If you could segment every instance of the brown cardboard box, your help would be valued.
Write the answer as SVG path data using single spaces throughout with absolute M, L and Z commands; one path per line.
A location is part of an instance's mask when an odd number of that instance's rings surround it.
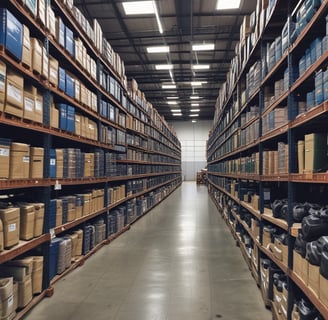
M 35 113 L 35 101 L 32 91 L 31 93 L 28 87 L 25 87 L 24 92 L 24 105 L 23 118 L 26 119 L 34 121 Z
M 49 77 L 49 82 L 56 87 L 58 86 L 58 71 L 59 65 L 58 60 L 57 60 L 51 56 L 49 56 L 49 72 L 48 79 Z
M 30 178 L 34 179 L 35 178 L 43 178 L 43 174 L 44 154 L 44 148 L 35 147 L 31 147 L 30 150 Z
M 64 167 L 63 149 L 56 149 L 56 177 L 59 178 L 63 178 L 63 165 Z
M 43 123 L 43 97 L 41 93 L 39 91 L 35 89 L 34 93 L 35 99 L 35 121 L 39 123 Z
M 4 233 L 4 246 L 5 248 L 9 248 L 15 245 L 19 242 L 19 237 L 20 215 L 20 209 L 18 208 L 1 208 L 0 211 L 0 219 L 2 220 Z
M 85 153 L 84 170 L 84 177 L 93 177 L 94 175 L 94 154 L 92 153 Z
M 75 87 L 75 91 L 74 96 L 76 100 L 80 102 L 81 100 L 81 83 L 78 79 L 74 79 Z
M 295 274 L 301 278 L 302 277 L 301 266 L 302 262 L 301 261 L 302 258 L 301 255 L 294 250 L 293 253 L 293 270 Z
M 42 292 L 42 288 L 43 268 L 43 257 L 41 256 L 34 256 L 33 258 L 33 262 L 32 281 L 32 295 L 37 294 Z
M 30 32 L 28 27 L 24 25 L 23 26 L 23 38 L 22 57 L 22 64 L 26 66 L 27 68 L 31 68 L 32 62 L 32 53 L 30 41 Z
M 46 6 L 46 22 L 47 28 L 50 32 L 53 37 L 55 38 L 56 36 L 56 21 L 55 14 L 51 7 L 52 6 L 48 6 L 50 5 Z
M 57 199 L 56 202 L 57 202 L 56 215 L 56 227 L 60 226 L 61 224 L 62 226 L 62 201 L 61 199 Z
M 319 280 L 319 298 L 324 305 L 327 306 L 328 306 L 328 279 L 324 278 L 320 273 Z
M 271 242 L 271 236 L 270 232 L 266 231 L 266 229 L 263 229 L 263 247 L 267 248 Z
M 30 155 L 29 145 L 21 143 L 17 143 L 13 142 L 11 146 L 10 161 L 9 179 L 28 179 L 29 177 Z
M 282 251 L 283 257 L 283 262 L 287 267 L 288 263 L 288 245 L 285 245 L 281 244 Z
M 70 239 L 71 239 L 72 247 L 72 257 L 73 257 L 77 256 L 76 251 L 77 251 L 78 239 L 78 235 L 77 233 L 73 233 L 69 235 Z
M 305 141 L 304 145 L 305 149 L 305 156 L 304 171 L 312 173 L 312 172 L 316 172 L 320 169 L 324 168 L 326 166 L 327 158 L 327 134 L 318 134 L 312 133 L 314 134 L 309 134 L 305 135 Z
M 0 281 L 0 302 L 1 306 L 0 313 L 1 319 L 5 318 L 9 316 L 14 312 L 13 305 L 13 280 L 12 276 L 7 278 L 1 278 Z
M 29 274 L 22 280 L 24 281 L 18 281 L 18 307 L 20 308 L 24 308 L 32 299 L 32 282 L 31 275 Z
M 42 44 L 40 40 L 36 38 L 30 38 L 31 45 L 32 51 L 32 69 L 35 73 L 40 74 L 42 73 Z
M 252 197 L 252 201 L 251 203 L 252 207 L 256 210 L 259 210 L 259 201 L 260 199 L 258 195 L 253 195 Z
M 79 136 L 81 136 L 81 115 L 77 114 L 75 114 L 75 134 Z
M 38 237 L 42 235 L 43 233 L 43 228 L 44 218 L 45 208 L 44 203 L 33 203 L 32 205 L 34 206 L 35 212 L 34 231 L 34 237 Z
M 82 255 L 82 251 L 83 237 L 83 231 L 79 229 L 79 230 L 76 231 L 76 232 L 78 236 L 78 240 L 76 249 L 75 256 L 80 256 Z
M 49 75 L 49 59 L 46 48 L 42 47 L 42 76 L 43 78 L 48 79 Z
M 319 291 L 320 273 L 320 267 L 318 266 L 313 265 L 309 263 L 308 266 L 308 287 L 314 292 L 317 297 L 319 297 Z
M 20 239 L 23 240 L 31 240 L 34 236 L 34 230 L 35 212 L 34 207 L 33 205 L 23 204 L 18 204 L 20 208 Z
M 7 113 L 19 117 L 23 117 L 23 100 L 24 82 L 24 78 L 19 74 L 13 71 L 8 68 L 7 70 L 6 87 L 6 102 L 4 110 Z
M 81 205 L 82 206 L 77 206 L 75 207 L 75 211 L 76 219 L 81 218 L 83 214 L 83 206 Z
M 38 9 L 37 16 L 44 26 L 46 25 L 46 7 L 45 0 L 38 0 Z
M 305 158 L 305 147 L 304 142 L 305 141 L 301 140 L 299 141 L 298 142 L 298 172 L 301 174 L 303 174 L 305 167 L 304 168 Z
M 9 174 L 10 154 L 10 141 L 0 140 L 0 179 L 7 179 L 9 178 Z
M 6 88 L 6 65 L 4 62 L 0 61 L 0 111 L 1 113 L 4 109 L 5 98 Z
M 84 197 L 83 212 L 83 216 L 90 214 L 92 211 L 92 206 L 91 208 L 92 203 L 91 202 L 92 198 L 92 194 L 90 193 L 85 194 L 81 195 Z
M 55 106 L 52 102 L 50 110 L 51 108 L 50 114 L 51 112 L 50 119 L 50 126 L 54 128 L 59 128 L 59 111 L 56 107 L 55 109 Z
M 13 309 L 16 310 L 17 310 L 18 306 L 18 284 L 15 280 L 13 283 Z

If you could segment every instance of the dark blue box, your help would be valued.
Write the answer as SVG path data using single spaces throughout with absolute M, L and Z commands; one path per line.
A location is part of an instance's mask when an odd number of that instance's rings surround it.
M 56 224 L 56 217 L 57 211 L 56 213 L 57 205 L 57 200 L 55 199 L 51 199 L 50 202 L 50 206 L 49 223 L 49 228 L 55 228 Z
M 307 69 L 312 65 L 311 58 L 311 49 L 309 48 L 307 49 L 306 50 L 306 69 Z
M 49 163 L 50 169 L 49 169 L 50 171 L 50 178 L 56 178 L 56 150 L 54 149 L 50 149 L 50 165 Z
M 61 91 L 65 91 L 66 85 L 66 72 L 63 68 L 59 67 L 58 76 L 59 80 L 58 81 L 58 87 Z
M 65 130 L 66 132 L 67 128 L 67 105 L 65 104 L 60 104 L 59 107 L 59 125 L 60 129 Z
M 57 39 L 60 45 L 65 48 L 65 33 L 66 29 L 65 25 L 62 20 L 61 18 L 57 18 L 58 25 L 59 31 L 59 38 Z
M 322 70 L 320 70 L 316 73 L 315 78 L 315 103 L 316 105 L 320 105 L 324 100 L 323 83 L 323 74 Z
M 299 74 L 300 76 L 304 74 L 306 70 L 306 57 L 304 54 L 304 57 L 303 55 L 299 61 Z
M 323 74 L 323 84 L 324 100 L 328 100 L 328 70 L 326 70 Z
M 67 131 L 74 133 L 75 131 L 75 108 L 71 106 L 68 105 L 67 108 Z
M 52 239 L 49 245 L 49 279 L 52 280 L 55 276 L 57 273 L 58 255 L 59 249 L 59 245 L 62 240 L 61 238 L 56 238 Z
M 277 63 L 281 58 L 282 56 L 282 41 L 281 37 L 277 37 L 275 40 L 275 55 Z
M 75 89 L 74 80 L 67 72 L 66 75 L 66 80 L 65 93 L 71 97 L 74 98 L 75 94 Z
M 15 17 L 10 11 L 4 8 L 0 8 L 0 45 L 2 45 L 13 55 L 21 62 L 22 56 L 22 49 L 23 29 L 22 25 Z
M 307 106 L 307 110 L 312 109 L 310 108 L 314 107 L 315 103 L 315 92 L 313 91 L 310 92 L 309 93 L 308 91 L 306 100 Z
M 65 47 L 66 49 L 70 54 L 73 58 L 75 54 L 75 45 L 73 31 L 67 27 L 65 29 Z
M 110 77 L 110 94 L 114 97 L 115 97 L 115 93 L 116 89 L 115 90 L 116 84 L 116 82 L 114 78 Z
M 321 40 L 320 38 L 316 38 L 311 44 L 310 46 L 311 54 L 311 64 L 315 63 L 318 57 L 317 56 L 317 45 L 321 44 Z

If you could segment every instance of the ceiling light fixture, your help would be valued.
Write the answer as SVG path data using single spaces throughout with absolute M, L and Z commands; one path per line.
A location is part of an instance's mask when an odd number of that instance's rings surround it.
M 168 85 L 162 85 L 162 89 L 176 89 L 176 85 L 172 84 Z
M 163 34 L 163 30 L 159 15 L 155 0 L 153 0 L 152 3 L 153 3 L 153 7 L 155 12 L 156 19 L 157 21 L 158 27 L 160 34 Z
M 169 72 L 171 79 L 172 83 L 175 83 L 173 74 L 172 70 L 169 70 Z
M 240 8 L 241 0 L 218 0 L 217 3 L 216 9 L 219 10 L 223 10 L 236 9 Z
M 171 64 L 162 64 L 158 65 L 155 65 L 155 69 L 158 70 L 171 70 L 173 69 L 173 65 Z
M 170 51 L 170 47 L 168 46 L 155 46 L 151 47 L 147 47 L 146 49 L 148 53 L 169 53 Z
M 181 113 L 181 109 L 171 109 L 171 112 L 174 113 Z
M 192 81 L 191 84 L 191 86 L 201 86 L 202 84 L 202 82 L 198 81 Z
M 198 117 L 200 115 L 198 114 L 190 114 L 189 117 Z
M 167 103 L 170 105 L 176 105 L 179 103 L 176 101 L 168 101 Z
M 192 123 L 197 123 L 197 120 L 192 120 Z
M 172 97 L 167 97 L 167 99 L 175 100 L 179 98 L 175 96 L 170 96 Z
M 200 112 L 200 109 L 191 109 L 190 112 Z
M 176 116 L 182 116 L 182 113 L 174 113 L 171 115 Z
M 205 44 L 196 44 L 192 45 L 192 50 L 195 51 L 203 51 L 214 50 L 215 46 L 215 44 L 213 43 L 209 43 Z
M 192 103 L 191 106 L 194 107 L 199 107 L 199 103 Z
M 206 70 L 210 69 L 210 65 L 204 65 L 206 64 L 201 65 L 203 64 L 199 64 L 197 65 L 193 65 L 192 68 L 194 70 Z
M 200 97 L 198 96 L 191 96 L 190 99 L 195 100 L 200 99 Z
M 123 2 L 122 4 L 126 15 L 144 15 L 155 14 L 155 9 L 153 3 L 153 1 L 133 1 L 131 2 Z

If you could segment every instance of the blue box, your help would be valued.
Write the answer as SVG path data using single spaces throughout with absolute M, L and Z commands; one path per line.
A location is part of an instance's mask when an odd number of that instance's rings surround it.
M 328 70 L 326 70 L 323 74 L 323 86 L 324 100 L 328 100 Z
M 66 131 L 67 129 L 67 105 L 65 104 L 60 104 L 59 107 L 59 128 Z
M 321 38 L 317 38 L 319 41 L 316 42 L 316 56 L 318 60 L 322 55 L 323 53 L 323 39 Z
M 22 25 L 9 10 L 0 7 L 0 45 L 2 45 L 15 57 L 20 61 L 22 60 L 22 49 L 23 29 Z
M 52 280 L 55 276 L 57 274 L 58 256 L 59 249 L 59 245 L 62 240 L 61 238 L 56 238 L 52 239 L 49 245 L 49 279 Z
M 50 174 L 50 178 L 56 178 L 56 150 L 54 149 L 50 149 L 50 165 L 49 163 L 50 170 L 49 168 Z
M 282 40 L 280 36 L 275 39 L 275 50 L 276 62 L 277 62 L 281 59 L 282 55 Z
M 71 106 L 68 105 L 67 108 L 67 131 L 72 132 L 70 133 L 75 133 L 75 108 Z
M 313 91 L 309 92 L 308 91 L 306 98 L 307 107 L 307 111 L 314 107 L 315 105 L 315 92 Z
M 323 83 L 323 74 L 322 70 L 320 70 L 316 73 L 315 78 L 315 103 L 316 105 L 320 105 L 324 100 Z
M 58 39 L 57 39 L 60 45 L 65 48 L 65 33 L 66 29 L 65 25 L 62 20 L 61 18 L 57 18 L 58 28 Z
M 58 89 L 62 91 L 65 91 L 66 83 L 66 72 L 63 68 L 59 67 L 58 76 L 59 77 L 58 84 Z
M 67 72 L 66 75 L 66 80 L 65 93 L 71 97 L 74 98 L 75 94 L 75 89 L 74 80 Z
M 273 111 L 269 113 L 268 118 L 269 131 L 270 130 L 271 130 L 275 128 L 275 124 L 274 109 Z
M 299 61 L 299 74 L 300 76 L 304 74 L 306 70 L 306 57 L 304 54 L 304 57 L 303 55 Z
M 67 27 L 66 26 L 65 33 L 65 47 L 68 52 L 69 52 L 72 57 L 74 57 L 75 53 L 75 45 L 73 31 Z
M 114 98 L 115 96 L 115 90 L 116 82 L 114 78 L 110 77 L 110 93 Z
M 316 62 L 316 60 L 320 57 L 318 56 L 317 55 L 317 46 L 321 45 L 321 40 L 320 38 L 316 38 L 311 44 L 310 46 L 311 52 L 311 62 L 312 64 Z
M 307 49 L 306 50 L 306 69 L 307 69 L 312 65 L 311 58 L 311 49 L 309 48 Z

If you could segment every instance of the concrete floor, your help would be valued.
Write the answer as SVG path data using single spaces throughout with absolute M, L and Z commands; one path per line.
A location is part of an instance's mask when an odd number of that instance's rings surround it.
M 54 297 L 43 299 L 29 314 L 25 319 L 34 320 L 163 320 L 212 320 L 220 318 L 230 320 L 271 320 L 271 313 L 265 309 L 260 292 L 255 283 L 238 248 L 223 220 L 221 219 L 204 186 L 197 186 L 195 182 L 184 182 L 182 186 L 167 199 L 132 226 L 130 230 L 95 254 L 82 266 L 55 284 Z

